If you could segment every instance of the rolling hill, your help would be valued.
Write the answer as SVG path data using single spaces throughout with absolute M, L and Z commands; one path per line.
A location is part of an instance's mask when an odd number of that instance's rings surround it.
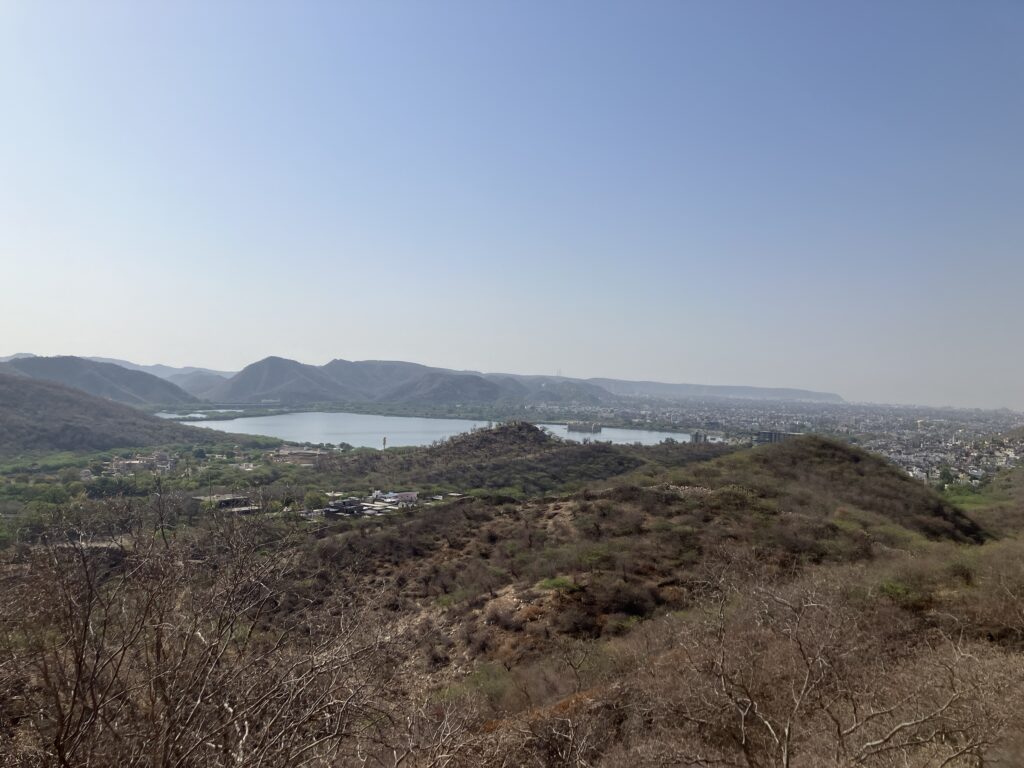
M 258 403 L 304 404 L 321 403 L 359 403 L 368 402 L 439 405 L 458 403 L 490 403 L 511 399 L 521 399 L 529 394 L 529 390 L 513 380 L 501 377 L 486 378 L 478 374 L 452 371 L 396 361 L 373 361 L 357 362 L 334 360 L 324 366 L 313 366 L 278 357 L 270 357 L 248 366 L 230 379 L 221 382 L 202 392 L 203 397 L 212 402 L 237 404 Z
M 224 437 L 223 433 L 189 427 L 148 415 L 128 406 L 90 395 L 59 384 L 22 375 L 0 374 L 0 455 L 6 456 L 45 451 L 91 451 L 122 447 L 139 447 L 173 443 L 210 444 Z
M 438 487 L 427 507 L 367 515 L 325 515 L 308 528 L 276 515 L 203 515 L 192 489 L 131 501 L 148 516 L 103 515 L 103 537 L 69 537 L 67 516 L 49 528 L 18 522 L 19 545 L 3 561 L 2 613 L 12 629 L 0 645 L 14 717 L 0 736 L 29 760 L 43 737 L 55 741 L 42 717 L 67 696 L 64 682 L 84 664 L 99 683 L 74 706 L 91 714 L 99 701 L 106 717 L 81 717 L 96 754 L 122 744 L 141 755 L 153 744 L 149 726 L 167 713 L 167 702 L 186 701 L 205 718 L 188 743 L 213 746 L 187 767 L 215 764 L 222 748 L 207 737 L 224 729 L 223 689 L 257 738 L 285 740 L 312 766 L 335 766 L 343 748 L 358 756 L 386 744 L 379 765 L 393 764 L 393 744 L 402 744 L 410 766 L 433 764 L 439 751 L 452 768 L 507 767 L 509 754 L 530 765 L 661 766 L 688 764 L 755 765 L 779 765 L 776 723 L 797 722 L 792 744 L 802 766 L 835 764 L 834 755 L 880 743 L 884 760 L 858 763 L 888 767 L 897 748 L 902 765 L 976 765 L 955 759 L 965 739 L 994 745 L 987 721 L 1017 726 L 1021 685 L 1021 542 L 991 542 L 972 519 L 875 457 L 841 443 L 812 437 L 723 455 L 724 447 L 678 444 L 642 447 L 568 444 L 524 423 L 510 423 L 418 449 L 346 452 L 260 489 L 273 502 L 333 488 Z M 334 710 L 340 697 L 363 696 L 353 729 L 324 729 L 324 707 Z M 168 658 L 168 627 L 215 627 L 196 642 L 175 642 Z M 97 497 L 87 510 L 121 512 L 121 501 Z M 387 708 L 364 745 L 364 712 L 381 712 Z M 298 702 L 315 714 L 277 726 Z M 153 701 L 152 690 L 168 679 L 176 696 Z M 326 732 L 337 740 L 305 759 Z M 430 736 L 409 743 L 409 722 Z M 111 663 L 124 658 L 158 659 L 154 664 Z M 168 507 L 176 526 L 160 537 Z M 37 671 L 60 669 L 56 685 Z M 319 655 L 309 669 L 310 636 Z M 586 761 L 551 758 L 584 753 Z M 756 704 L 761 719 L 743 717 Z M 220 686 L 208 699 L 208 679 Z
M 533 402 L 552 404 L 582 403 L 588 405 L 598 405 L 612 399 L 609 392 L 600 386 L 581 381 L 545 378 L 538 381 L 529 382 L 534 385 L 529 389 L 528 399 Z M 521 380 L 516 379 L 520 386 L 527 387 Z
M 250 365 L 227 380 L 192 374 L 188 377 L 174 377 L 184 388 L 208 401 L 227 404 L 278 403 L 288 405 L 323 403 L 368 403 L 434 405 L 542 402 L 595 404 L 615 399 L 612 395 L 595 385 L 573 380 L 457 371 L 398 361 L 351 361 L 336 359 L 323 366 L 313 366 L 278 357 L 270 357 Z
M 399 361 L 352 361 L 337 359 L 318 367 L 279 358 L 268 358 L 251 365 L 224 384 L 216 384 L 205 392 L 193 391 L 208 400 L 226 403 L 257 403 L 268 399 L 284 403 L 349 402 L 409 403 L 436 405 L 499 403 L 506 402 L 596 405 L 615 402 L 622 398 L 651 397 L 666 399 L 720 398 L 843 403 L 839 395 L 799 389 L 633 382 L 613 379 L 576 379 L 557 376 L 539 376 L 452 370 Z
M 175 377 L 196 373 L 210 374 L 222 378 L 230 377 L 235 372 L 219 371 L 206 368 L 190 366 L 177 367 L 160 364 L 144 365 L 121 359 L 91 356 L 85 356 L 83 359 L 101 363 L 110 363 L 130 370 L 139 371 L 150 374 L 162 379 L 170 380 Z M 40 356 L 32 353 L 18 353 L 0 358 L 0 364 L 11 360 L 27 358 L 35 358 Z
M 210 374 L 222 378 L 230 377 L 235 372 L 220 371 L 199 367 L 189 366 L 177 367 L 160 364 L 144 365 L 120 359 L 99 357 L 88 357 L 87 359 L 97 362 L 110 363 L 132 370 L 148 373 L 162 379 L 170 380 L 174 377 L 196 373 Z
M 49 381 L 71 387 L 94 396 L 134 406 L 162 406 L 185 405 L 196 402 L 196 398 L 175 385 L 145 372 L 129 370 L 118 365 L 69 356 L 59 357 L 30 357 L 26 356 L 5 362 L 2 369 L 8 373 L 16 372 L 34 379 Z
M 168 376 L 166 380 L 176 385 L 194 397 L 205 399 L 206 393 L 227 381 L 226 376 L 211 372 L 197 370 L 186 373 L 176 373 Z
M 815 537 L 838 534 L 884 537 L 888 526 L 898 526 L 929 538 L 978 543 L 989 537 L 982 527 L 964 512 L 883 459 L 848 444 L 810 434 L 778 444 L 735 453 L 690 469 L 673 482 L 707 488 L 726 494 L 732 489 L 744 489 L 735 502 L 744 509 L 764 511 L 772 525 L 766 527 L 774 537 L 794 534 L 811 549 L 816 549 Z
M 95 394 L 134 404 L 184 404 L 195 398 L 217 403 L 244 404 L 278 403 L 291 406 L 336 403 L 362 403 L 442 405 L 504 403 L 527 403 L 599 405 L 618 402 L 625 398 L 654 398 L 664 400 L 709 399 L 735 399 L 843 403 L 839 395 L 802 389 L 682 384 L 602 378 L 578 379 L 564 377 L 453 370 L 400 361 L 334 359 L 321 367 L 274 356 L 252 363 L 236 374 L 196 367 L 146 366 L 110 358 L 37 358 L 31 355 L 19 355 L 9 361 L 25 370 L 55 365 L 37 362 L 43 360 L 79 360 L 155 376 L 175 386 L 174 390 L 155 390 L 151 381 L 145 392 L 124 394 L 125 382 L 97 382 L 93 373 L 88 378 L 65 370 L 49 377 Z M 108 369 L 101 378 L 112 379 Z
M 207 391 L 205 396 L 209 401 L 224 403 L 270 403 L 295 404 L 358 401 L 366 399 L 361 393 L 337 381 L 321 368 L 278 357 L 269 357 L 246 367 L 236 375 Z
M 429 374 L 449 371 L 419 364 L 399 361 L 352 361 L 336 359 L 322 366 L 322 370 L 340 385 L 359 392 L 368 399 L 378 399 L 384 396 L 388 391 L 405 386 Z
M 524 497 L 577 487 L 586 482 L 610 480 L 648 465 L 655 467 L 681 466 L 721 455 L 731 449 L 725 446 L 709 444 L 681 444 L 638 448 L 596 442 L 584 444 L 559 439 L 526 422 L 507 422 L 494 427 L 461 434 L 433 446 L 397 451 L 356 451 L 338 455 L 326 464 L 325 470 L 340 487 L 376 487 L 382 485 L 437 486 L 452 490 L 474 489 L 516 494 Z
M 498 383 L 473 374 L 458 374 L 442 372 L 429 372 L 418 378 L 386 392 L 382 399 L 394 403 L 408 403 L 438 405 L 457 403 L 472 403 L 477 404 L 492 403 L 502 399 L 508 391 Z

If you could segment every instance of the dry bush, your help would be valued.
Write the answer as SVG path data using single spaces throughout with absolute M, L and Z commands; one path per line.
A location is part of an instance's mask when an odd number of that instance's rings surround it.
M 965 565 L 971 569 L 971 588 L 947 599 L 945 608 L 959 617 L 963 626 L 968 627 L 976 634 L 1017 650 L 1024 648 L 1024 542 L 1015 539 L 987 546 L 981 554 Z
M 143 534 L 104 540 L 83 532 L 52 536 L 26 554 L 24 562 L 6 562 L 0 635 L 0 743 L 5 766 L 280 766 L 368 764 L 390 765 L 419 743 L 428 753 L 454 729 L 452 714 L 414 705 L 397 672 L 410 651 L 401 633 L 381 622 L 372 607 L 331 601 L 316 609 L 282 611 L 290 592 L 290 547 L 273 538 L 279 533 L 247 520 L 225 518 L 199 538 L 172 539 Z
M 849 592 L 840 575 L 833 581 L 820 576 L 788 586 L 726 579 L 708 586 L 703 609 L 649 623 L 628 638 L 617 642 L 602 679 L 591 678 L 578 694 L 544 710 L 533 710 L 503 724 L 492 733 L 492 765 L 652 766 L 878 766 L 979 766 L 1020 723 L 1018 716 L 1024 671 L 1020 658 L 991 645 L 922 626 L 919 619 L 877 596 L 869 605 Z M 502 762 L 495 757 L 513 747 L 523 754 L 522 762 Z

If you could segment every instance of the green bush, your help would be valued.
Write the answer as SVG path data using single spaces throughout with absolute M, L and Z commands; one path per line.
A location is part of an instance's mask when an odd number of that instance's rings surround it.
M 546 590 L 555 590 L 563 592 L 574 592 L 579 590 L 580 588 L 576 583 L 567 577 L 560 576 L 551 578 L 544 579 L 537 584 L 538 588 Z

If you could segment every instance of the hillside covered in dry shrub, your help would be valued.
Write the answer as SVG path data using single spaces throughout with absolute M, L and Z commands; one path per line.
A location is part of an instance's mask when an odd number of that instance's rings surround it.
M 661 446 L 655 451 L 561 444 L 520 425 L 428 449 L 324 468 L 326 474 L 465 472 L 488 466 L 487 478 L 523 466 L 575 484 L 590 470 L 569 471 L 572 456 L 592 464 L 608 449 L 621 463 L 575 490 L 511 495 L 496 490 L 390 515 L 311 522 L 284 514 L 196 513 L 175 496 L 71 501 L 39 531 L 3 551 L 0 573 L 0 764 L 15 766 L 667 766 L 1017 766 L 1024 668 L 1024 546 L 1011 522 L 1023 510 L 1001 501 L 998 532 L 985 525 L 985 509 L 967 513 L 874 456 L 815 436 L 727 455 L 687 453 L 688 446 Z

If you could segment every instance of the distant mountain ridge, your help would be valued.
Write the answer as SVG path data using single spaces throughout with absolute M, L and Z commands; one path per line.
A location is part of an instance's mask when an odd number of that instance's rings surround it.
M 195 397 L 200 393 L 211 389 L 225 381 L 225 377 L 219 374 L 201 370 L 197 370 L 186 373 L 179 373 L 168 376 L 166 380 L 176 385 Z
M 302 403 L 335 402 L 366 399 L 361 394 L 339 383 L 321 368 L 278 357 L 269 357 L 246 367 L 237 374 L 201 394 L 203 398 L 214 402 L 233 403 L 257 403 L 268 402 L 297 404 Z
M 134 408 L 84 393 L 79 390 L 46 380 L 0 373 L 0 455 L 14 455 L 37 451 L 66 451 L 101 450 L 124 447 L 141 447 L 173 443 L 209 444 L 223 438 L 224 434 L 211 430 L 194 428 L 148 415 Z
M 200 367 L 189 366 L 179 367 L 169 366 L 160 364 L 144 365 L 121 359 L 91 356 L 85 356 L 80 358 L 96 362 L 113 364 L 127 369 L 148 373 L 162 379 L 172 380 L 176 377 L 198 373 L 209 374 L 222 378 L 233 376 L 235 372 L 214 370 Z M 23 358 L 35 358 L 41 356 L 30 353 L 17 353 L 6 357 L 0 357 L 0 363 Z
M 456 403 L 488 403 L 522 395 L 518 387 L 488 380 L 479 374 L 457 372 L 397 361 L 375 361 L 357 362 L 334 360 L 323 366 L 313 366 L 278 357 L 270 357 L 247 366 L 233 377 L 195 394 L 209 401 L 227 404 L 277 403 L 292 405 L 319 403 L 355 403 L 370 402 L 436 405 Z
M 145 372 L 126 368 L 119 365 L 70 356 L 51 357 L 22 356 L 0 363 L 0 371 L 69 386 L 91 395 L 133 406 L 176 406 L 197 403 L 196 398 L 172 383 Z
M 134 404 L 184 405 L 197 399 L 220 404 L 276 404 L 295 406 L 319 404 L 370 403 L 437 406 L 461 404 L 521 404 L 534 403 L 595 406 L 616 404 L 624 398 L 653 398 L 669 400 L 704 399 L 731 399 L 843 403 L 840 395 L 803 389 L 633 381 L 604 378 L 576 379 L 568 377 L 461 371 L 401 361 L 335 359 L 319 367 L 280 357 L 272 356 L 251 364 L 235 374 L 197 367 L 145 366 L 109 358 L 73 358 L 122 368 L 158 378 L 178 390 L 178 399 L 155 400 L 153 392 L 140 397 L 114 396 L 116 388 L 102 392 L 95 386 L 84 390 Z M 21 368 L 25 361 L 45 359 L 23 354 L 7 363 Z M 160 397 L 169 398 L 173 390 L 163 390 Z M 61 382 L 79 387 L 77 382 L 64 378 Z
M 711 385 L 677 384 L 646 381 L 630 381 L 601 378 L 593 378 L 586 381 L 602 388 L 615 395 L 665 398 L 670 399 L 715 398 L 773 400 L 796 400 L 840 403 L 845 401 L 839 395 L 792 388 L 774 388 L 728 385 Z
M 192 381 L 178 379 L 191 394 L 211 402 L 234 404 L 273 402 L 292 405 L 306 403 L 368 402 L 433 405 L 525 402 L 592 405 L 611 404 L 624 397 L 655 397 L 665 399 L 712 398 L 809 401 L 840 403 L 844 400 L 836 394 L 789 388 L 770 388 L 636 382 L 611 379 L 582 379 L 452 370 L 399 361 L 352 361 L 336 359 L 322 366 L 314 366 L 279 357 L 269 357 L 248 366 L 231 378 L 218 381 L 208 378 Z
M 167 366 L 161 364 L 143 365 L 119 359 L 98 357 L 88 357 L 87 359 L 97 362 L 114 364 L 126 368 L 151 374 L 160 378 L 169 380 L 176 376 L 198 373 L 210 374 L 225 378 L 232 376 L 235 372 L 220 371 L 199 367 L 188 366 L 180 367 Z

